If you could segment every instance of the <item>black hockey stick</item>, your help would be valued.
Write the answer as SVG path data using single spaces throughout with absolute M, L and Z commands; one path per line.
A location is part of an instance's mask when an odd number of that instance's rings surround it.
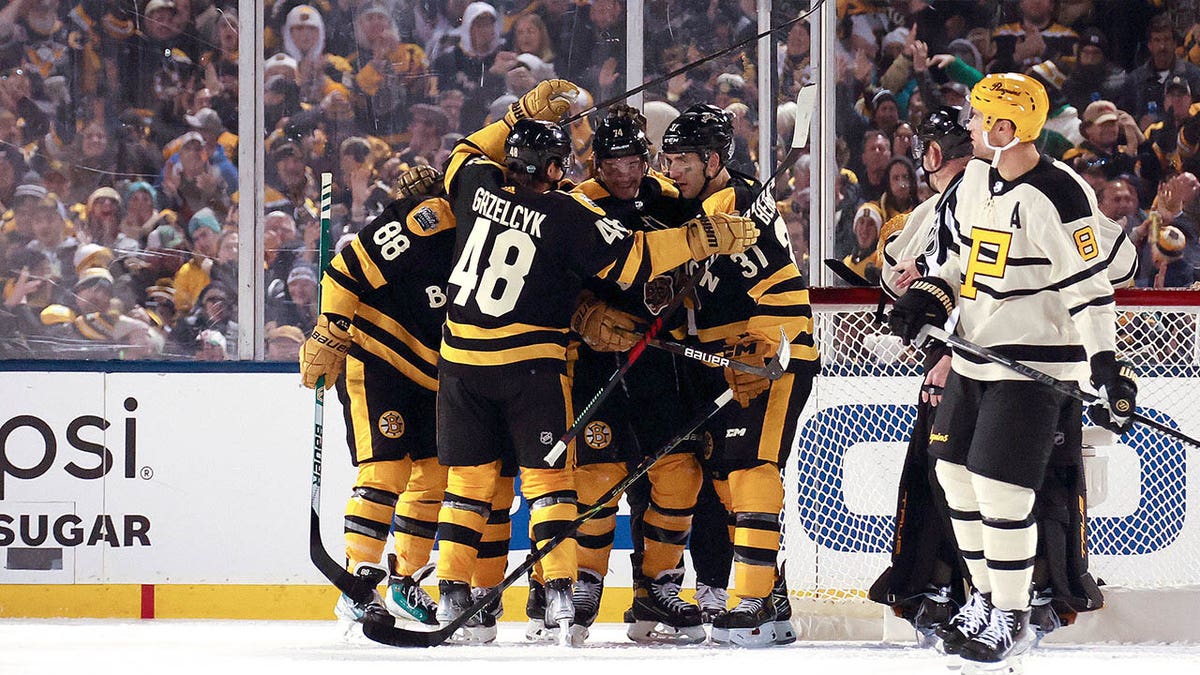
M 779 378 L 784 372 L 782 368 L 778 368 L 774 361 L 760 367 L 727 357 L 721 354 L 710 353 L 682 343 L 656 338 L 646 340 L 649 346 L 717 367 L 727 367 L 731 369 L 774 380 Z M 780 350 L 788 352 L 783 361 L 790 360 L 790 344 L 785 333 L 781 327 Z
M 435 630 L 425 631 L 397 627 L 391 617 L 367 614 L 363 626 L 364 635 L 377 642 L 399 647 L 432 647 L 443 643 L 482 609 L 499 598 L 504 590 L 525 577 L 528 571 L 559 545 L 575 535 L 581 525 L 597 516 L 607 504 L 622 494 L 635 482 L 647 473 L 654 464 L 691 436 L 733 398 L 733 390 L 727 389 L 699 411 L 684 431 L 675 436 L 652 455 L 645 457 L 640 464 L 583 511 L 560 532 L 540 547 L 534 547 L 524 561 L 504 578 L 497 586 L 492 587 L 454 620 Z M 782 350 L 771 360 L 771 365 L 782 370 L 787 367 L 788 351 Z
M 689 277 L 667 305 L 658 315 L 639 342 L 630 349 L 626 361 L 612 374 L 607 382 L 579 412 L 571 426 L 544 457 L 547 464 L 552 466 L 565 452 L 568 445 L 593 417 L 599 406 L 617 387 L 648 345 L 648 341 L 657 337 L 665 322 L 678 308 L 706 274 L 715 256 L 705 259 L 704 265 Z M 750 210 L 759 215 L 763 223 L 773 223 L 779 216 L 772 188 L 775 181 L 785 168 L 793 164 L 807 145 L 812 117 L 816 99 L 817 88 L 815 84 L 804 85 L 797 96 L 797 110 L 792 142 L 789 151 L 783 160 L 752 200 Z
M 825 266 L 832 271 L 841 279 L 853 287 L 876 287 L 878 284 L 873 284 L 850 268 L 844 261 L 834 258 L 828 258 L 824 260 Z
M 571 116 L 563 121 L 564 125 L 572 123 L 594 112 L 625 100 L 629 97 L 641 92 L 648 88 L 658 85 L 708 62 L 721 57 L 749 44 L 753 43 L 776 32 L 787 28 L 794 24 L 807 18 L 823 4 L 825 0 L 818 0 L 809 9 L 796 17 L 760 33 L 745 39 L 728 47 L 685 64 L 674 70 L 600 103 L 596 104 L 581 112 Z
M 1048 374 L 982 346 L 973 343 L 933 325 L 925 325 L 916 337 L 922 344 L 926 338 L 932 338 L 1007 368 L 1030 379 L 1050 387 L 1063 394 L 1087 404 L 1102 404 L 1100 397 L 1080 389 L 1076 384 L 1055 378 Z M 1134 411 L 1130 416 L 1135 421 L 1200 449 L 1200 441 L 1189 436 L 1180 431 Z
M 356 602 L 365 603 L 371 601 L 375 583 L 354 575 L 347 571 L 344 566 L 332 558 L 324 547 L 320 530 L 320 495 L 321 487 L 324 417 L 325 377 L 321 376 L 316 383 L 314 401 L 314 419 L 309 551 L 312 562 L 322 574 L 340 590 Z M 329 244 L 331 224 L 332 174 L 324 172 L 321 176 L 320 209 L 320 238 L 318 258 L 319 269 L 323 271 L 330 261 L 330 248 Z M 320 307 L 320 285 L 318 285 L 317 307 Z

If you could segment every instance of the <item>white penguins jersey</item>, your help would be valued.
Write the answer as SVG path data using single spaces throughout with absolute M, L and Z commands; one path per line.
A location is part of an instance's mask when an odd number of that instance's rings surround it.
M 902 260 L 915 259 L 919 273 L 923 275 L 934 275 L 945 263 L 958 226 L 954 218 L 954 210 L 957 203 L 957 191 L 964 174 L 960 173 L 952 179 L 946 189 L 930 197 L 919 205 L 908 215 L 903 228 L 890 235 L 885 242 L 882 258 L 881 287 L 893 300 L 903 293 L 896 286 L 901 273 L 894 267 Z
M 1122 246 L 1119 228 L 1109 251 L 1104 241 L 1114 224 L 1100 213 L 1093 190 L 1066 165 L 1043 156 L 1035 167 L 1014 181 L 1005 181 L 985 160 L 971 160 L 964 173 L 953 215 L 959 226 L 946 263 L 936 274 L 956 289 L 960 336 L 1039 369 L 1056 378 L 1086 382 L 1090 373 L 1088 359 L 1096 353 L 1115 350 L 1115 302 L 1108 270 L 1114 257 L 1124 259 L 1132 245 Z M 965 377 L 984 381 L 1026 379 L 1007 368 L 955 350 L 951 367 Z M 1133 273 L 1127 268 L 1117 276 Z

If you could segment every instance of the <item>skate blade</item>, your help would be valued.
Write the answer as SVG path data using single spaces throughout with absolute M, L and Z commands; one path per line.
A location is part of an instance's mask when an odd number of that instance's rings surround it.
M 776 645 L 776 633 L 772 623 L 751 629 L 728 629 L 712 628 L 712 641 L 717 644 L 748 648 L 758 648 Z
M 531 642 L 546 643 L 554 643 L 558 642 L 558 628 L 546 628 L 542 620 L 534 619 L 530 619 L 527 625 L 525 633 L 526 639 Z
M 497 634 L 497 630 L 495 626 L 463 626 L 447 639 L 446 642 L 452 644 L 462 644 L 466 645 L 481 644 L 487 644 L 495 641 Z
M 582 625 L 574 624 L 570 626 L 569 635 L 569 642 L 571 647 L 582 647 L 589 636 L 590 631 L 588 627 Z
M 965 660 L 961 660 L 961 675 L 1023 675 L 1023 655 L 1013 657 L 997 662 L 977 662 Z
M 921 648 L 932 649 L 942 654 L 946 654 L 942 641 L 933 630 L 926 631 L 918 629 L 915 632 L 917 646 Z
M 779 645 L 784 645 L 793 643 L 797 641 L 798 636 L 791 622 L 787 620 L 778 620 L 773 623 L 775 634 L 774 644 Z
M 633 622 L 627 630 L 627 637 L 636 643 L 651 644 L 689 645 L 703 643 L 707 638 L 703 626 L 673 627 L 657 622 L 646 620 Z

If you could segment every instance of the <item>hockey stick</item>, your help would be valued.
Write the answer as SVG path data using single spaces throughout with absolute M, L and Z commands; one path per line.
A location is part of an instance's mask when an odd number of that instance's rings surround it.
M 708 62 L 728 54 L 742 47 L 757 41 L 807 18 L 823 4 L 825 0 L 818 0 L 809 9 L 796 17 L 758 34 L 754 35 L 726 48 L 685 64 L 674 70 L 600 103 L 596 104 L 581 112 L 569 117 L 561 123 L 565 125 L 570 124 L 594 112 L 625 100 L 629 97 L 641 92 L 648 88 L 658 85 Z
M 348 572 L 343 565 L 332 558 L 324 547 L 320 530 L 320 493 L 321 489 L 324 417 L 325 377 L 321 376 L 316 383 L 314 398 L 314 421 L 309 546 L 310 558 L 319 571 L 340 590 L 356 602 L 365 603 L 371 600 L 375 584 Z M 318 259 L 319 269 L 323 272 L 331 260 L 329 244 L 331 224 L 332 173 L 322 173 L 321 178 L 320 205 L 320 234 Z M 317 306 L 320 307 L 321 288 L 318 283 Z
M 824 260 L 825 266 L 832 271 L 841 279 L 853 287 L 877 287 L 877 284 L 873 284 L 846 265 L 844 261 L 834 258 L 828 258 Z
M 716 367 L 727 367 L 734 370 L 774 380 L 778 379 L 783 373 L 783 369 L 777 369 L 773 362 L 761 367 L 726 357 L 724 355 L 707 352 L 678 342 L 657 338 L 653 338 L 647 341 L 648 346 L 672 353 Z M 787 339 L 786 333 L 780 328 L 781 336 L 780 351 L 787 351 L 787 356 L 782 360 L 787 361 L 790 357 L 790 344 Z
M 640 464 L 584 510 L 560 532 L 539 547 L 534 547 L 524 561 L 495 586 L 477 598 L 472 605 L 452 621 L 435 630 L 423 631 L 397 627 L 392 618 L 368 613 L 363 624 L 364 635 L 377 642 L 399 647 L 432 647 L 443 643 L 482 609 L 499 598 L 504 590 L 525 577 L 528 571 L 559 545 L 575 535 L 580 526 L 596 517 L 606 505 L 622 494 L 635 482 L 648 473 L 651 467 L 694 433 L 733 398 L 733 390 L 726 389 L 699 412 L 684 431 L 675 436 L 652 455 L 645 457 Z M 789 352 L 781 350 L 771 361 L 771 366 L 782 370 L 786 368 Z
M 625 375 L 645 350 L 649 340 L 656 338 L 665 322 L 678 308 L 706 274 L 716 256 L 705 259 L 704 265 L 689 277 L 667 305 L 658 315 L 639 342 L 630 349 L 627 359 L 610 377 L 604 386 L 584 407 L 578 414 L 568 430 L 544 457 L 544 461 L 551 466 L 565 453 L 567 446 L 593 417 L 600 404 L 614 391 Z M 750 211 L 757 213 L 764 222 L 774 223 L 779 217 L 772 189 L 775 181 L 785 168 L 794 163 L 808 142 L 810 126 L 816 99 L 817 88 L 815 84 L 804 85 L 797 96 L 797 111 L 791 146 L 787 155 L 752 200 Z
M 970 342 L 939 327 L 926 324 L 918 334 L 917 339 L 923 342 L 927 338 L 932 338 L 1007 368 L 1030 379 L 1050 387 L 1063 394 L 1087 404 L 1102 404 L 1100 397 L 1080 389 L 1076 384 L 1055 378 L 1048 374 L 998 353 L 991 349 Z M 1194 447 L 1200 448 L 1200 441 L 1189 436 L 1180 431 L 1134 411 L 1130 416 L 1134 421 L 1152 428 L 1175 439 L 1188 443 Z

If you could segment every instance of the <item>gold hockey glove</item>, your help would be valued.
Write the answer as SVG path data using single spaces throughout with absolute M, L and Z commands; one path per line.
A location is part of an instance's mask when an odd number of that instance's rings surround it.
M 636 345 L 639 339 L 636 319 L 632 315 L 612 307 L 598 298 L 585 294 L 571 320 L 571 327 L 592 350 L 603 352 L 624 352 Z
M 567 112 L 580 93 L 576 85 L 564 79 L 554 79 L 541 82 L 511 105 L 504 118 L 510 127 L 521 119 L 530 118 L 547 121 L 556 122 Z
M 300 369 L 303 386 L 314 389 L 320 376 L 325 376 L 324 386 L 326 389 L 330 388 L 341 373 L 350 344 L 349 321 L 341 317 L 336 317 L 332 322 L 328 315 L 322 314 L 308 339 L 302 347 L 300 355 Z
M 687 241 L 693 260 L 701 261 L 715 254 L 729 254 L 742 252 L 756 243 L 760 233 L 754 222 L 749 218 L 737 215 L 719 213 L 695 218 L 684 224 L 687 229 Z
M 725 348 L 725 357 L 763 368 L 769 359 L 773 357 L 776 346 L 747 334 L 743 334 Z M 734 398 L 742 408 L 747 408 L 752 400 L 770 388 L 771 381 L 766 377 L 735 370 L 725 367 L 724 374 L 727 384 L 733 392 Z
M 395 181 L 391 196 L 392 200 L 398 200 L 416 197 L 436 196 L 443 191 L 443 175 L 433 167 L 422 165 L 417 165 L 400 174 Z

